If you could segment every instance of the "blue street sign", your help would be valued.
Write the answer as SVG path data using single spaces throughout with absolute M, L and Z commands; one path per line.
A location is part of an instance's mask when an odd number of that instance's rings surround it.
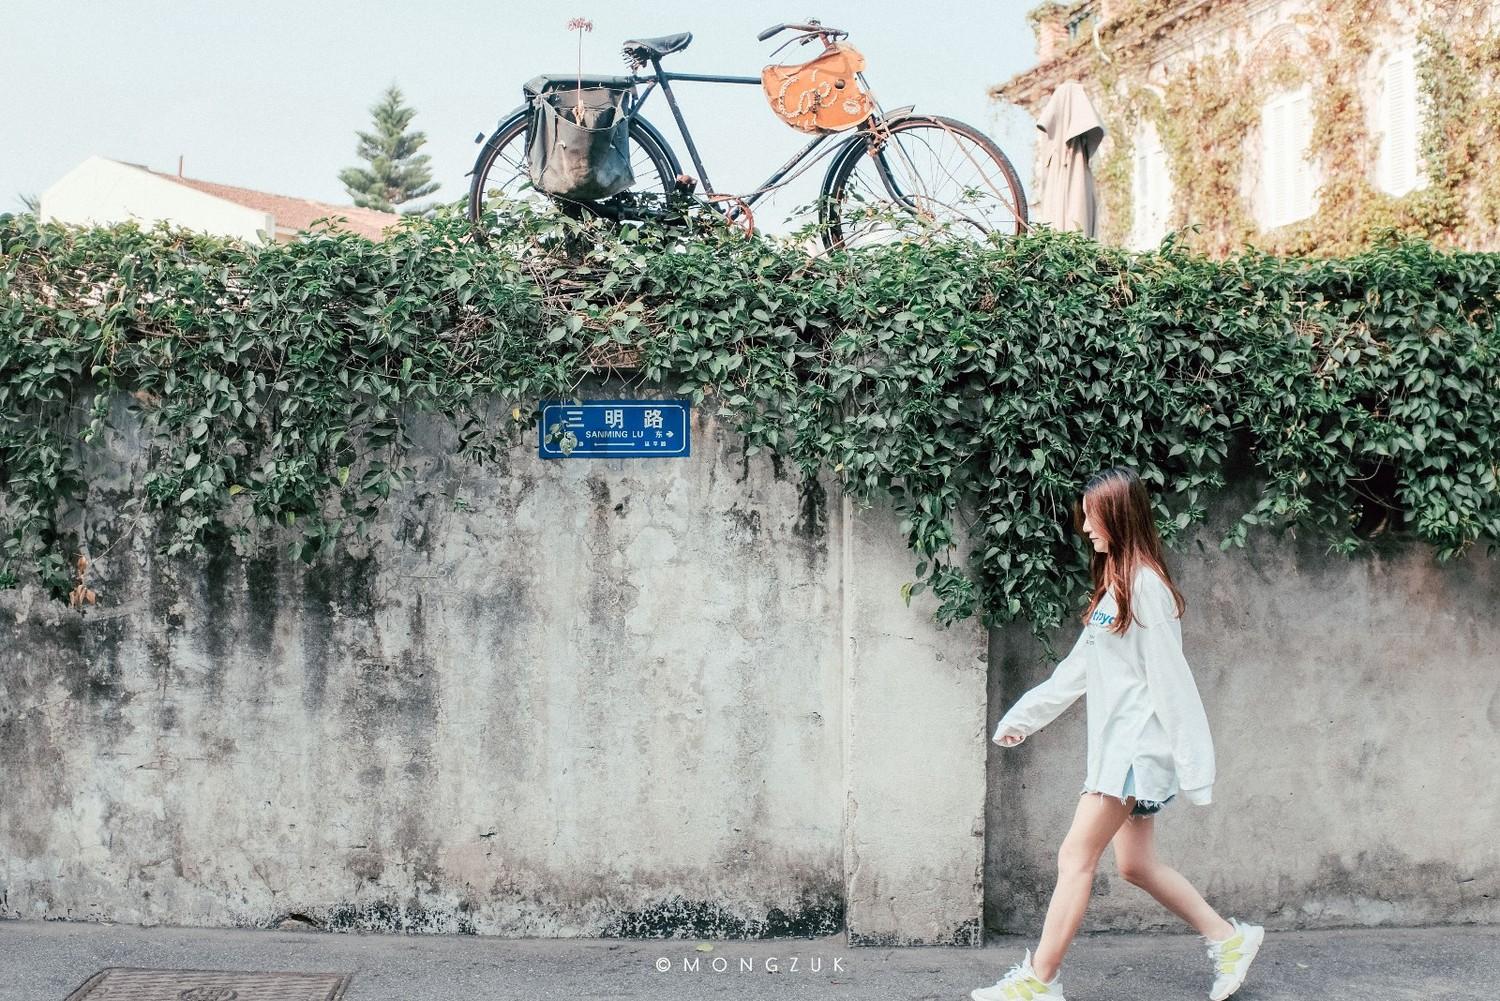
M 538 440 L 538 455 L 542 458 L 629 457 L 687 457 L 690 453 L 690 401 L 683 399 L 651 400 L 628 400 L 542 401 Z

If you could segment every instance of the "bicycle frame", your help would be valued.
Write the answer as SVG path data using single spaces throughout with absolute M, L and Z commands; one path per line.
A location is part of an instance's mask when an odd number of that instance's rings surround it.
M 648 46 L 626 50 L 631 69 L 627 76 L 599 78 L 612 88 L 624 84 L 645 87 L 629 104 L 629 114 L 636 119 L 631 128 L 642 132 L 639 141 L 661 149 L 665 164 L 653 153 L 654 166 L 680 172 L 684 168 L 666 137 L 640 113 L 653 91 L 660 85 L 697 174 L 697 180 L 679 173 L 677 183 L 665 178 L 665 194 L 710 207 L 733 223 L 743 221 L 748 232 L 754 230 L 752 206 L 802 174 L 831 151 L 833 155 L 824 175 L 818 209 L 819 223 L 837 222 L 858 162 L 867 155 L 888 199 L 916 214 L 924 214 L 923 180 L 913 168 L 914 184 L 908 193 L 898 180 L 892 163 L 900 161 L 914 167 L 907 147 L 895 137 L 909 129 L 938 129 L 950 134 L 956 130 L 976 134 L 981 154 L 996 163 L 1002 175 L 999 181 L 1017 196 L 1012 208 L 1018 229 L 1024 226 L 1024 195 L 1010 163 L 996 145 L 973 126 L 936 116 L 916 115 L 912 104 L 888 110 L 881 106 L 861 71 L 854 74 L 871 103 L 868 115 L 853 128 L 843 127 L 835 132 L 820 132 L 746 196 L 716 191 L 709 178 L 705 164 L 671 86 L 674 81 L 747 86 L 762 86 L 762 77 L 665 71 Z M 471 172 L 470 215 L 476 221 L 485 193 L 480 189 L 499 150 L 495 143 L 504 133 L 507 144 L 525 131 L 529 141 L 526 103 L 504 115 Z M 759 36 L 762 41 L 787 28 L 808 31 L 791 42 L 821 40 L 826 48 L 845 32 L 814 30 L 812 25 L 778 25 Z M 629 200 L 600 212 L 618 219 L 633 218 L 634 204 Z M 981 178 L 1002 200 L 1006 197 L 987 176 Z M 965 219 L 985 231 L 988 225 Z M 966 158 L 977 163 L 974 154 L 964 151 Z M 703 185 L 701 192 L 692 192 L 697 183 Z
M 653 75 L 643 77 L 632 74 L 631 81 L 647 87 L 630 109 L 633 116 L 640 109 L 658 84 L 669 105 L 698 177 L 706 194 L 716 193 L 670 86 L 671 81 L 760 86 L 763 81 L 758 77 L 670 72 L 662 69 L 659 60 L 651 60 Z M 848 138 L 835 134 L 820 134 L 787 161 L 744 200 L 746 206 L 752 206 L 819 149 L 827 145 L 830 139 L 845 143 Z M 734 219 L 742 212 L 737 205 L 726 211 L 727 218 Z

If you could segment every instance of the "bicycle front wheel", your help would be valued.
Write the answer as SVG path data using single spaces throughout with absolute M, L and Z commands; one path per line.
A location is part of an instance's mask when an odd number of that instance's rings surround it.
M 860 131 L 831 164 L 823 186 L 820 214 L 825 247 L 832 249 L 887 242 L 925 231 L 982 239 L 990 234 L 1013 235 L 1026 230 L 1028 217 L 1024 191 L 1014 167 L 1000 148 L 980 130 L 946 116 L 909 116 Z

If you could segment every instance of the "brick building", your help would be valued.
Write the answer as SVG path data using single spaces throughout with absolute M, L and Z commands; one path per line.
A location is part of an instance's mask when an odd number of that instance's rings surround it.
M 1390 233 L 1426 237 L 1442 247 L 1500 249 L 1500 85 L 1500 5 L 1479 0 L 1075 0 L 1043 3 L 1029 13 L 1040 51 L 1038 65 L 992 88 L 991 96 L 1037 114 L 1054 87 L 1067 78 L 1081 81 L 1109 131 L 1094 161 L 1101 213 L 1100 239 L 1140 249 L 1154 247 L 1169 231 L 1198 226 L 1179 238 L 1217 256 L 1247 243 L 1280 253 L 1343 254 L 1367 247 Z

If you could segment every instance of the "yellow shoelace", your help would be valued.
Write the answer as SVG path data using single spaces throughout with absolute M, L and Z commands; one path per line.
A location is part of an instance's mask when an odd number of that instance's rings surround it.
M 1050 993 L 1047 986 L 1034 977 L 1030 977 L 1025 980 L 1005 985 L 1005 997 L 1013 999 L 1020 999 L 1020 1001 L 1031 1001 L 1034 997 Z
M 1218 961 L 1218 970 L 1223 973 L 1232 973 L 1241 954 L 1238 950 L 1243 943 L 1243 936 L 1240 932 L 1221 943 L 1214 943 L 1216 952 L 1215 957 Z

